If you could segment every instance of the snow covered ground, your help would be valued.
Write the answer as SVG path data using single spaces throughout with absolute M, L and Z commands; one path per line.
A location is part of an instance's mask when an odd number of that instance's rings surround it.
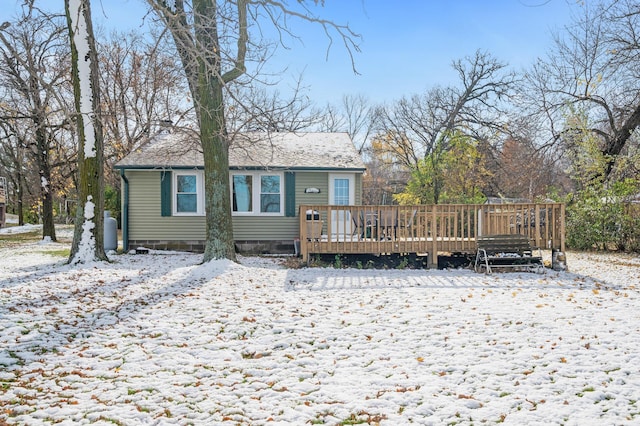
M 0 424 L 201 424 L 284 425 L 368 423 L 386 425 L 439 424 L 640 424 L 640 258 L 635 256 L 567 253 L 570 272 L 477 274 L 467 270 L 368 270 L 320 268 L 285 269 L 279 258 L 242 257 L 240 265 L 221 260 L 199 265 L 201 255 L 156 252 L 146 255 L 111 255 L 112 262 L 70 268 L 58 252 L 69 244 L 43 243 L 0 249 Z

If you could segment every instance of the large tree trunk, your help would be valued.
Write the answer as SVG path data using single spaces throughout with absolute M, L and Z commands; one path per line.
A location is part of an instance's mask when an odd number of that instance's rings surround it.
M 221 77 L 219 50 L 220 46 L 218 38 L 216 22 L 216 3 L 199 0 L 194 2 L 195 38 L 205 50 L 198 58 L 197 75 L 191 77 L 191 81 L 196 83 L 196 108 L 199 112 L 200 136 L 204 160 L 206 227 L 206 238 L 204 256 L 204 262 L 214 259 L 225 259 L 236 260 L 231 214 L 228 151 L 229 146 L 226 129 L 223 90 L 224 83 Z
M 41 198 L 42 206 L 43 239 L 49 237 L 52 241 L 56 241 L 55 228 L 53 216 L 53 195 L 50 190 L 51 178 L 51 167 L 49 159 L 49 137 L 46 125 L 45 109 L 42 101 L 40 97 L 40 86 L 38 80 L 33 76 L 29 79 L 30 91 L 33 95 L 34 108 L 32 112 L 35 129 L 35 144 L 37 152 L 36 159 L 40 181 L 39 184 L 39 190 Z
M 65 7 L 69 29 L 72 57 L 72 67 L 78 140 L 79 144 L 78 155 L 79 184 L 78 193 L 78 203 L 73 243 L 69 259 L 70 263 L 84 263 L 96 260 L 106 260 L 103 242 L 103 151 L 103 140 L 100 114 L 98 64 L 92 28 L 89 0 L 65 0 Z
M 47 133 L 43 126 L 44 120 L 36 120 L 37 129 L 36 130 L 36 145 L 38 148 L 38 156 L 37 154 L 39 178 L 40 178 L 39 187 L 41 197 L 42 207 L 43 239 L 48 237 L 52 241 L 56 241 L 55 228 L 53 214 L 53 195 L 50 188 L 51 178 L 51 166 L 49 161 Z
M 228 142 L 225 134 L 222 95 L 222 88 L 213 83 L 208 85 L 210 94 L 205 94 L 201 99 L 200 137 L 203 150 L 205 173 L 206 239 L 204 257 L 205 262 L 214 259 L 227 259 L 236 260 L 231 216 L 228 150 Z
M 613 170 L 620 154 L 634 132 L 640 125 L 640 105 L 636 105 L 633 111 L 629 116 L 622 124 L 619 129 L 614 131 L 613 137 L 608 138 L 606 146 L 601 152 L 609 158 L 605 168 L 605 178 L 609 177 Z
M 57 241 L 56 237 L 54 220 L 53 209 L 53 195 L 50 188 L 51 176 L 49 165 L 45 168 L 41 168 L 40 175 L 41 181 L 40 186 L 42 201 L 42 211 L 43 233 L 43 239 L 48 237 L 52 241 Z

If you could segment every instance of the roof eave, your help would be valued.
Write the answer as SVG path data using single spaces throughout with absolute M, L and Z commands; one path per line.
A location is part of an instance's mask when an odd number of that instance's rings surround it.
M 346 168 L 334 167 L 302 167 L 266 166 L 230 166 L 229 170 L 267 170 L 290 171 L 325 171 L 348 172 L 363 172 L 367 169 L 363 167 L 350 167 Z M 178 170 L 193 169 L 204 169 L 204 166 L 186 165 L 182 166 L 160 165 L 115 165 L 114 170 L 157 170 L 174 169 Z

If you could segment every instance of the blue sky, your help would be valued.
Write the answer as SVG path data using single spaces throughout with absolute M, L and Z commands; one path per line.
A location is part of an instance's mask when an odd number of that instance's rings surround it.
M 328 102 L 339 102 L 343 94 L 365 94 L 375 103 L 390 102 L 403 96 L 420 93 L 436 85 L 456 84 L 457 79 L 450 65 L 452 61 L 472 54 L 479 49 L 485 50 L 517 69 L 528 66 L 551 47 L 551 31 L 569 24 L 572 13 L 579 12 L 580 4 L 577 0 L 326 0 L 321 15 L 338 23 L 348 23 L 354 31 L 362 35 L 361 52 L 355 55 L 356 67 L 360 75 L 354 74 L 348 57 L 342 45 L 336 42 L 326 57 L 328 42 L 320 28 L 308 24 L 294 26 L 303 42 L 292 42 L 290 50 L 281 49 L 269 64 L 272 70 L 288 69 L 282 78 L 281 91 L 285 93 L 293 81 L 293 76 L 303 73 L 309 96 L 321 104 Z M 138 28 L 144 14 L 144 0 L 92 0 L 93 18 L 109 27 Z M 23 0 L 0 0 L 0 21 L 7 20 Z M 63 0 L 39 0 L 49 4 L 63 4 Z
M 325 57 L 327 43 L 318 30 L 309 29 L 315 37 L 310 37 L 305 47 L 287 56 L 281 55 L 278 59 L 291 63 L 291 70 L 305 70 L 306 79 L 318 96 L 339 99 L 342 93 L 364 93 L 376 102 L 391 101 L 400 97 L 422 92 L 435 85 L 455 84 L 457 76 L 450 67 L 452 61 L 475 53 L 477 49 L 485 50 L 517 69 L 530 65 L 536 57 L 543 56 L 551 46 L 551 33 L 554 28 L 560 29 L 570 21 L 572 11 L 578 11 L 574 0 L 364 0 L 338 1 L 326 0 L 328 16 L 339 22 L 348 22 L 355 31 L 362 34 L 361 53 L 356 55 L 356 66 L 361 75 L 353 75 L 348 58 L 339 44 L 334 46 L 327 61 Z

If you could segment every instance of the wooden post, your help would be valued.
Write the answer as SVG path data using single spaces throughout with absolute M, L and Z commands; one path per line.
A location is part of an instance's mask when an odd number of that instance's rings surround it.
M 308 255 L 308 239 L 306 225 L 305 220 L 306 222 L 306 216 L 302 209 L 302 205 L 299 209 L 299 228 L 300 248 L 300 252 L 303 261 L 308 263 L 309 260 Z
M 535 222 L 536 242 L 536 246 L 538 247 L 542 247 L 541 242 L 541 229 L 540 224 L 541 220 L 540 213 L 540 208 L 539 204 L 535 204 Z M 542 243 L 546 246 L 546 240 Z
M 438 205 L 432 205 L 432 211 L 430 228 L 430 232 L 432 239 L 431 247 L 428 253 L 428 267 L 431 269 L 437 269 L 437 256 L 438 250 L 437 237 L 438 239 L 437 230 L 437 210 L 439 209 Z
M 560 206 L 560 250 L 565 253 L 565 205 L 563 202 Z

